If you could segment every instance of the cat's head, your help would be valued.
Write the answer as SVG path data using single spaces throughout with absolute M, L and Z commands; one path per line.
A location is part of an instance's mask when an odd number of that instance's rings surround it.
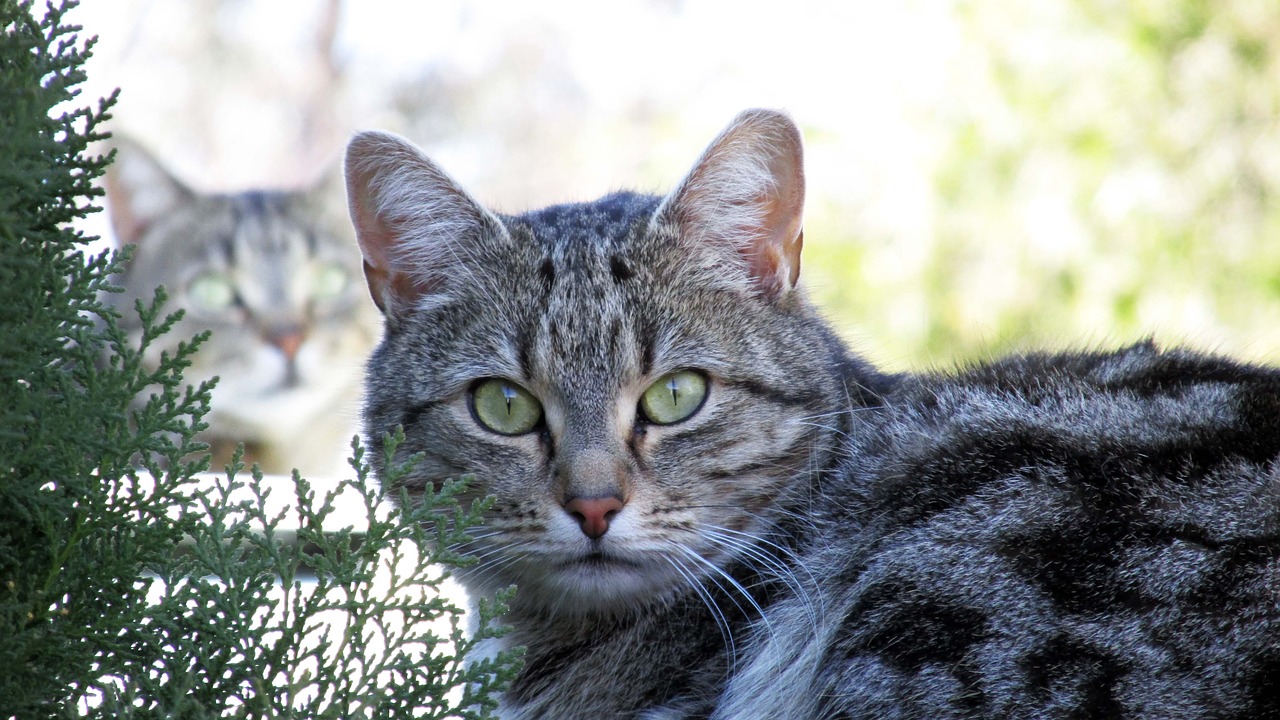
M 209 417 L 212 434 L 233 441 L 272 443 L 305 432 L 321 413 L 330 413 L 341 395 L 351 396 L 360 379 L 360 366 L 376 338 L 379 326 L 360 281 L 360 261 L 342 205 L 340 188 L 333 181 L 298 191 L 252 191 L 229 194 L 204 194 L 187 187 L 135 142 L 116 140 L 117 155 L 106 176 L 107 199 L 117 242 L 134 246 L 133 258 L 119 281 L 126 291 L 107 299 L 130 309 L 137 298 L 148 302 L 157 286 L 164 286 L 170 299 L 167 309 L 183 308 L 185 315 L 178 325 L 149 348 L 146 358 L 156 363 L 160 353 L 206 329 L 213 332 L 183 377 L 193 384 L 218 375 Z M 135 313 L 124 313 L 131 331 L 140 332 Z
M 386 334 L 367 367 L 366 429 L 375 443 L 398 424 L 405 428 L 400 454 L 425 454 L 405 483 L 411 493 L 463 474 L 475 473 L 475 493 L 497 498 L 472 547 L 482 562 L 461 576 L 471 587 L 486 591 L 515 582 L 520 603 L 551 613 L 620 612 L 689 591 L 691 582 L 717 578 L 718 568 L 750 551 L 747 539 L 774 520 L 780 495 L 802 488 L 827 461 L 834 445 L 828 414 L 846 402 L 835 366 L 843 352 L 798 290 L 804 191 L 801 133 L 788 118 L 773 111 L 744 112 L 714 141 L 675 190 L 666 197 L 619 193 L 589 203 L 562 205 L 514 216 L 491 213 L 406 140 L 382 133 L 361 133 L 349 145 L 346 161 L 348 196 L 371 294 L 386 317 Z

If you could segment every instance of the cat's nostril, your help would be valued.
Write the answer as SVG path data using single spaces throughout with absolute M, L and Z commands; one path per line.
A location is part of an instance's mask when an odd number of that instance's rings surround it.
M 588 538 L 597 539 L 601 537 L 608 531 L 610 523 L 613 519 L 624 506 L 623 500 L 613 496 L 592 498 L 573 498 L 565 502 L 563 507 L 579 524 L 582 531 Z

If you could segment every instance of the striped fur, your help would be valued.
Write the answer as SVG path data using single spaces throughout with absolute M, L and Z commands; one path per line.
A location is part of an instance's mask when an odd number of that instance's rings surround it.
M 399 452 L 424 454 L 405 486 L 418 493 L 453 475 L 476 473 L 475 494 L 497 497 L 486 524 L 466 547 L 481 560 L 460 577 L 476 593 L 517 583 L 510 642 L 527 646 L 526 666 L 504 698 L 504 718 L 978 718 L 993 717 L 1248 718 L 1280 716 L 1269 686 L 1280 670 L 1280 371 L 1146 344 L 1111 352 L 1021 356 L 949 374 L 886 376 L 848 354 L 796 288 L 803 184 L 798 130 L 781 114 L 753 110 L 734 121 L 667 198 L 624 193 L 514 216 L 492 215 L 406 142 L 385 134 L 360 135 L 348 151 L 349 192 L 374 294 L 393 321 L 370 361 L 365 426 L 373 439 L 402 424 L 407 438 Z M 542 404 L 543 420 L 526 434 L 503 435 L 484 429 L 472 407 L 472 390 L 488 377 L 516 383 Z M 711 388 L 700 410 L 672 426 L 655 424 L 636 406 L 646 388 L 674 370 L 703 372 Z M 590 536 L 564 489 L 584 485 L 626 489 L 604 535 Z

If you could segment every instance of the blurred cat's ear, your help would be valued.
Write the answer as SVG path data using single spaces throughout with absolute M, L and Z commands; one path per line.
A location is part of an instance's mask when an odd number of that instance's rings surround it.
M 107 169 L 104 179 L 108 207 L 114 233 L 120 245 L 137 244 L 155 222 L 167 216 L 180 206 L 194 199 L 194 193 L 171 174 L 166 168 L 138 143 L 124 138 L 116 137 L 110 142 L 116 153 L 114 161 Z
M 805 187 L 803 165 L 803 141 L 799 130 L 789 116 L 773 110 L 750 110 L 742 113 L 713 141 L 676 189 L 664 200 L 655 216 L 655 222 L 672 224 L 682 242 L 714 268 L 733 268 L 734 280 L 747 279 L 752 290 L 773 301 L 795 288 L 799 276 Z
M 409 141 L 385 132 L 364 132 L 356 135 L 346 148 L 345 172 L 349 210 L 364 259 L 364 270 L 372 298 L 389 321 L 394 322 L 413 310 L 447 301 L 447 279 L 459 275 L 458 262 L 472 254 L 464 247 L 489 232 L 503 233 L 500 222 Z

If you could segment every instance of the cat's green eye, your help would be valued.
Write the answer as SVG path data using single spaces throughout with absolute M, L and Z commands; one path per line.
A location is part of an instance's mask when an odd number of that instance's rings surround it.
M 191 282 L 187 289 L 187 296 L 191 302 L 202 309 L 210 311 L 219 311 L 227 309 L 236 301 L 236 290 L 230 278 L 218 273 L 208 273 L 198 277 Z
M 480 381 L 472 390 L 472 410 L 477 421 L 488 430 L 505 435 L 520 435 L 531 431 L 538 426 L 542 418 L 542 406 L 528 391 L 510 381 L 498 378 Z
M 707 395 L 707 381 L 703 374 L 690 370 L 681 370 L 663 376 L 643 393 L 640 400 L 640 408 L 644 416 L 652 423 L 663 425 L 676 423 L 687 419 L 700 409 Z
M 312 295 L 316 300 L 330 300 L 336 298 L 346 289 L 349 278 L 346 269 L 336 264 L 325 264 L 316 269 L 313 282 Z

